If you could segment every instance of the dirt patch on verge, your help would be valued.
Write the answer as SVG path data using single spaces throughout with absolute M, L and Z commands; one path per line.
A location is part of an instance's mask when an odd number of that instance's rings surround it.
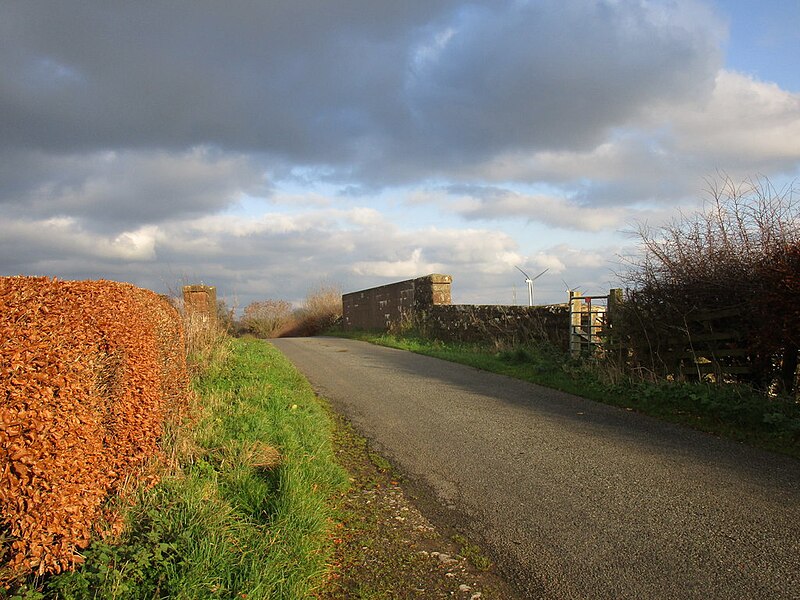
M 351 487 L 341 499 L 339 520 L 334 529 L 335 550 L 330 577 L 325 588 L 315 596 L 322 600 L 346 599 L 455 598 L 470 600 L 498 599 L 509 600 L 520 597 L 514 589 L 496 574 L 494 567 L 478 546 L 459 535 L 449 537 L 436 528 L 417 508 L 403 491 L 402 478 L 385 459 L 370 450 L 369 445 L 340 414 L 331 413 L 335 424 L 334 440 L 337 459 L 350 474 Z

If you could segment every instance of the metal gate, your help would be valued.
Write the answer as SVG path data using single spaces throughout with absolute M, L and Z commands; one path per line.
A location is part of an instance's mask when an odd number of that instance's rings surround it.
M 583 354 L 592 355 L 602 348 L 607 330 L 607 312 L 609 295 L 596 296 L 584 295 L 577 291 L 569 290 L 570 323 L 569 346 L 571 355 L 576 356 Z

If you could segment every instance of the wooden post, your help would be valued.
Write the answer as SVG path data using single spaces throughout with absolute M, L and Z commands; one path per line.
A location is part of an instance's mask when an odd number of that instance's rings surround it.
M 610 289 L 607 303 L 606 326 L 606 333 L 605 331 L 606 341 L 609 349 L 616 349 L 621 340 L 615 334 L 615 329 L 619 323 L 619 313 L 623 300 L 623 290 L 618 288 Z
M 574 292 L 570 289 L 569 294 L 570 326 L 570 332 L 569 343 L 570 351 L 573 356 L 578 356 L 581 351 L 582 344 L 580 332 L 581 330 L 582 308 L 582 301 L 579 293 Z

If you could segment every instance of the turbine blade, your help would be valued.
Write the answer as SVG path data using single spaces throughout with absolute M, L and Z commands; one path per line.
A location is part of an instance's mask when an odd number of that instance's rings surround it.
M 546 269 L 534 277 L 533 280 L 535 280 L 542 276 L 543 275 L 548 271 L 549 271 L 549 268 L 546 268 Z
M 526 279 L 530 279 L 530 276 L 524 271 L 519 267 L 515 265 L 515 268 L 520 271 L 524 276 L 525 274 Z

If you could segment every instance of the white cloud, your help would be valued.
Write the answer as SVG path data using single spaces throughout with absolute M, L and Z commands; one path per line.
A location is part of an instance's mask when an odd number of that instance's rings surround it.
M 632 200 L 626 197 L 618 206 L 594 206 L 583 198 L 577 190 L 570 191 L 571 197 L 546 194 L 529 194 L 498 186 L 466 185 L 454 185 L 444 189 L 415 191 L 409 194 L 408 204 L 415 206 L 430 204 L 439 207 L 442 212 L 458 215 L 469 221 L 496 221 L 537 223 L 551 228 L 577 232 L 593 233 L 618 230 L 636 221 L 662 221 L 665 210 L 649 206 L 624 206 Z
M 351 270 L 356 274 L 361 275 L 378 277 L 401 278 L 413 278 L 422 274 L 439 272 L 445 270 L 445 266 L 440 263 L 434 263 L 424 260 L 422 248 L 415 248 L 408 259 L 402 260 L 388 261 L 384 260 L 367 262 L 363 261 L 354 263 Z
M 373 208 L 363 207 L 356 207 L 346 213 L 347 218 L 355 225 L 361 227 L 365 227 L 384 228 L 389 226 L 382 214 L 377 210 Z
M 691 102 L 659 103 L 635 117 L 624 127 L 616 129 L 600 143 L 586 150 L 516 151 L 495 155 L 474 171 L 487 181 L 500 183 L 537 181 L 564 189 L 566 197 L 579 202 L 584 218 L 577 217 L 574 227 L 580 229 L 605 228 L 632 217 L 646 216 L 608 207 L 649 205 L 648 210 L 661 211 L 666 202 L 674 208 L 697 200 L 702 191 L 704 178 L 722 170 L 736 180 L 759 174 L 774 176 L 797 174 L 800 165 L 800 95 L 738 73 L 719 70 L 709 97 Z M 556 225 L 576 207 L 567 200 L 545 196 L 529 197 L 508 195 L 491 201 L 485 201 L 464 207 L 464 216 L 477 216 L 536 213 L 535 220 Z M 595 213 L 591 205 L 600 207 Z
M 152 260 L 155 258 L 155 247 L 158 230 L 157 226 L 145 226 L 133 231 L 123 233 L 117 236 L 111 243 L 111 255 L 120 258 L 133 261 Z
M 468 219 L 499 219 L 520 218 L 563 229 L 586 231 L 596 231 L 612 229 L 623 224 L 630 215 L 629 211 L 622 209 L 597 208 L 578 205 L 565 199 L 544 195 L 527 195 L 508 191 L 499 198 L 481 199 L 472 199 L 458 212 Z
M 156 224 L 170 219 L 191 217 L 216 212 L 234 204 L 245 194 L 268 194 L 264 173 L 250 156 L 218 152 L 210 148 L 197 147 L 178 152 L 132 150 L 95 152 L 87 154 L 54 154 L 38 152 L 6 153 L 0 167 L 0 211 L 6 207 L 15 214 L 36 218 L 60 215 L 75 217 L 101 231 L 114 230 L 121 233 L 136 225 Z
M 531 264 L 535 264 L 537 268 L 542 270 L 546 269 L 551 270 L 553 274 L 557 274 L 561 273 L 565 270 L 566 266 L 559 256 L 551 252 L 546 252 L 542 251 L 531 257 L 528 262 Z
M 33 264 L 49 258 L 68 259 L 76 261 L 91 259 L 113 262 L 152 262 L 156 257 L 155 249 L 159 234 L 158 228 L 154 226 L 142 227 L 113 236 L 100 235 L 84 230 L 73 217 L 56 217 L 39 221 L 16 219 L 0 221 L 0 238 L 4 256 L 10 262 L 19 261 Z
M 681 107 L 668 116 L 674 132 L 674 152 L 698 158 L 707 164 L 715 160 L 724 170 L 751 170 L 755 167 L 785 165 L 795 167 L 800 159 L 800 93 L 790 93 L 771 83 L 760 82 L 748 76 L 723 70 L 717 76 L 713 95 L 706 103 L 689 107 Z

